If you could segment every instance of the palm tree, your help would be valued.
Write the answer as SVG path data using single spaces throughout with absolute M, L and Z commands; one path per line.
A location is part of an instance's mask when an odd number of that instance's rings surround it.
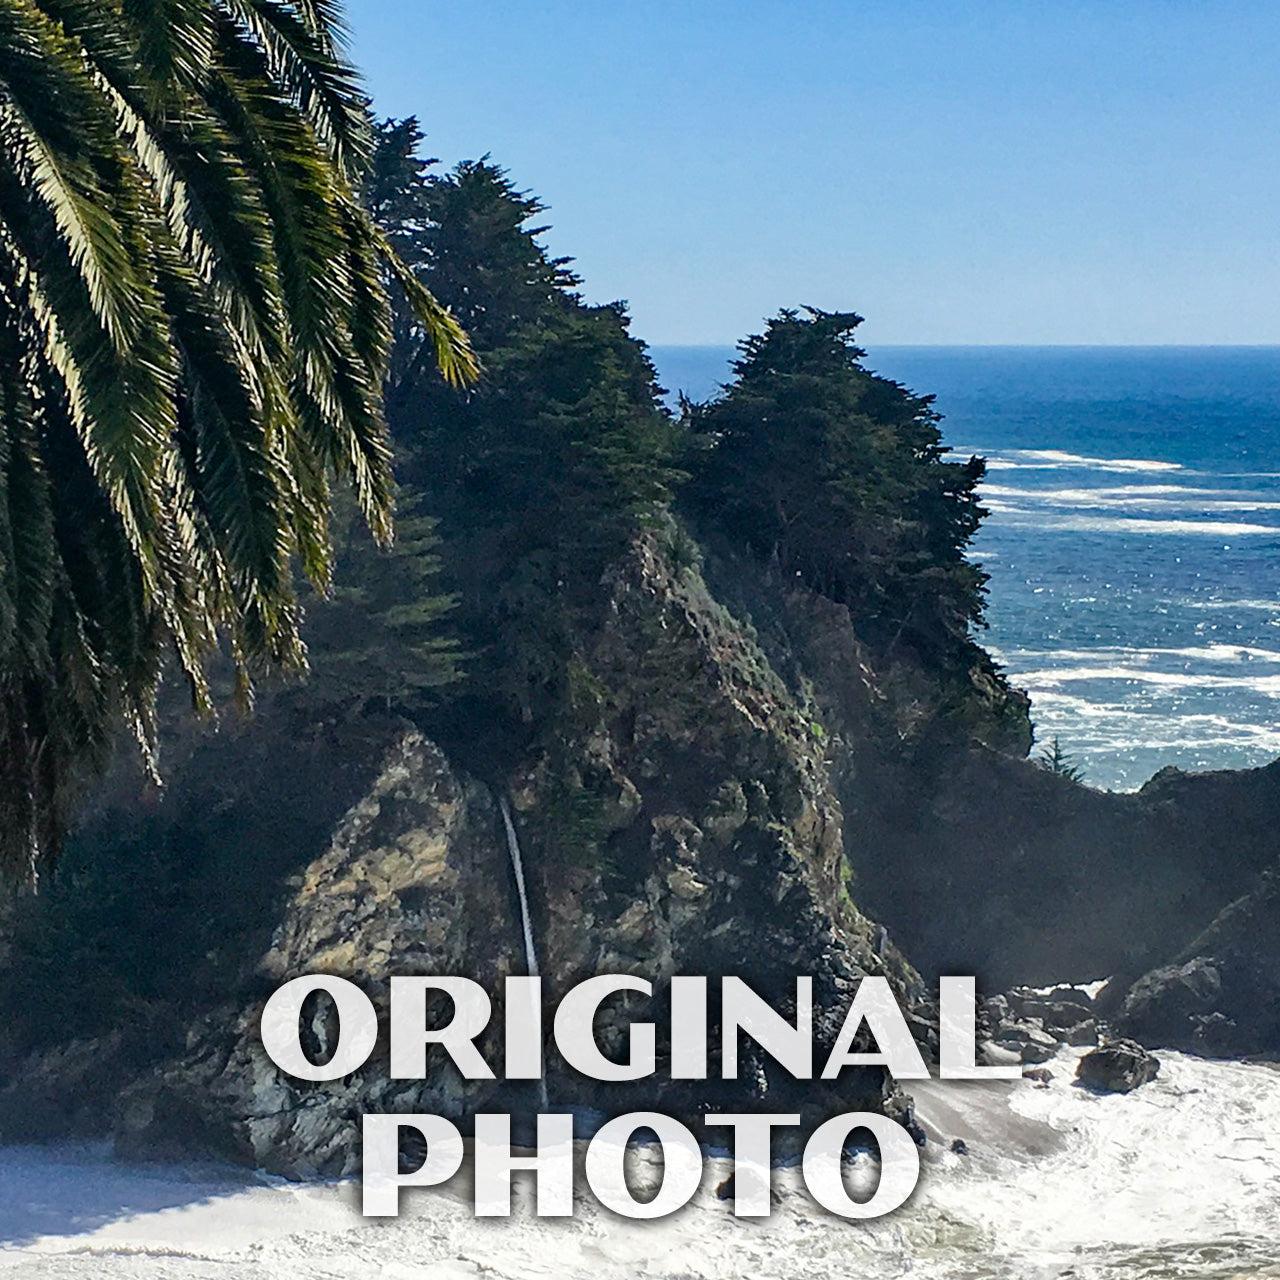
M 336 0 L 0 0 L 0 870 L 26 877 L 59 846 L 76 786 L 101 766 L 120 724 L 131 725 L 149 761 L 154 757 L 156 691 L 167 653 L 175 654 L 199 711 L 212 709 L 206 663 L 219 648 L 232 658 L 244 698 L 260 671 L 303 665 L 294 564 L 322 591 L 329 581 L 331 485 L 349 483 L 374 534 L 391 537 L 392 479 L 380 399 L 390 337 L 385 272 L 397 275 L 448 379 L 464 381 L 475 372 L 465 334 L 397 259 L 355 197 L 371 145 L 367 109 L 357 77 L 339 51 Z

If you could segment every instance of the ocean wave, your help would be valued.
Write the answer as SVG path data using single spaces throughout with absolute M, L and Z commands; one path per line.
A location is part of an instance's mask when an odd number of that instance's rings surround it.
M 1109 459 L 1086 456 L 1058 450 L 1035 450 L 1013 449 L 990 454 L 986 457 L 988 469 L 1027 469 L 1044 470 L 1085 469 L 1121 473 L 1165 473 L 1184 471 L 1182 464 L 1162 460 L 1121 458 Z M 956 450 L 961 454 L 967 450 Z
M 1163 602 L 1186 608 L 1204 610 L 1252 610 L 1275 613 L 1280 613 L 1280 600 L 1251 599 L 1229 600 L 1204 600 L 1176 598 L 1168 598 Z
M 996 500 L 987 504 L 993 514 L 1003 517 L 999 523 L 1003 529 L 1034 529 L 1047 532 L 1104 533 L 1123 533 L 1157 536 L 1208 536 L 1223 538 L 1263 535 L 1280 535 L 1280 527 L 1238 522 L 1148 519 L 1137 517 L 1105 516 L 1060 516 L 1028 510 Z
M 1274 698 L 1280 698 L 1280 673 L 1250 678 L 1187 672 L 1169 672 L 1131 665 L 1110 665 L 1106 666 L 1083 666 L 1059 670 L 1048 668 L 1025 671 L 1009 671 L 1010 678 L 1035 696 L 1037 687 L 1052 687 L 1066 683 L 1091 682 L 1122 682 L 1191 689 L 1240 689 Z
M 1065 723 L 1068 719 L 1082 731 L 1097 730 L 1098 741 L 1114 741 L 1112 731 L 1141 722 L 1145 732 L 1158 732 L 1166 736 L 1182 731 L 1179 746 L 1195 746 L 1201 739 L 1195 735 L 1276 740 L 1280 755 L 1280 723 L 1269 721 L 1260 723 L 1222 712 L 1187 712 L 1181 709 L 1181 701 L 1132 703 L 1099 701 L 1059 691 L 1039 690 L 1034 695 L 1037 742 L 1042 744 L 1054 735 L 1044 733 L 1044 722 Z
M 1043 504 L 1051 506 L 1211 512 L 1280 510 L 1280 500 L 1267 496 L 1222 497 L 1223 490 L 1207 489 L 1178 486 L 1128 486 L 1120 488 L 1031 489 L 985 483 L 980 490 L 984 501 L 1008 499 L 1018 502 Z
M 1192 749 L 1207 745 L 1256 745 L 1280 755 L 1280 725 L 1271 722 L 1259 723 L 1224 714 L 1187 713 L 1158 706 L 1100 702 L 1041 690 L 1034 695 L 1037 746 L 1042 746 L 1058 735 L 1073 753 L 1091 750 L 1108 752 L 1117 748 Z M 1127 730 L 1138 735 L 1132 742 L 1122 736 Z
M 1079 493 L 1107 498 L 1148 495 L 1162 496 L 1175 495 L 1215 495 L 1223 491 L 1219 489 L 1173 484 L 1103 485 L 1079 489 L 1028 489 L 983 482 L 982 491 L 1003 496 L 1037 496 L 1052 497 Z
M 1280 662 L 1280 650 L 1218 643 L 1186 647 L 1137 647 L 1121 646 L 1084 649 L 1010 649 L 1001 651 L 999 661 L 1010 664 L 1062 661 L 1068 662 L 1113 663 L 1136 659 L 1157 661 L 1168 658 L 1219 664 L 1233 664 L 1249 662 Z

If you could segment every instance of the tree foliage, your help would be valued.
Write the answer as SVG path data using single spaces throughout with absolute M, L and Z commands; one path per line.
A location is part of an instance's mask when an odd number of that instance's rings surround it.
M 402 149 L 408 135 L 392 124 L 381 136 L 394 153 L 381 159 L 386 171 L 398 171 L 413 200 L 395 206 L 421 230 L 413 235 L 420 279 L 468 328 L 484 373 L 474 388 L 454 388 L 411 349 L 388 403 L 405 475 L 439 516 L 446 573 L 461 598 L 456 618 L 466 648 L 475 654 L 474 683 L 525 718 L 563 694 L 576 610 L 597 592 L 601 573 L 637 529 L 671 500 L 675 426 L 659 403 L 654 371 L 642 344 L 630 335 L 623 303 L 588 306 L 577 293 L 578 277 L 540 242 L 542 205 L 486 158 L 461 164 L 447 175 L 422 179 Z
M 327 599 L 307 603 L 307 636 L 312 674 L 306 699 L 317 719 L 375 709 L 414 717 L 437 705 L 442 692 L 463 678 L 466 658 L 448 621 L 457 605 L 457 597 L 440 589 L 441 557 L 437 522 L 419 492 L 399 490 L 394 546 L 379 546 L 354 517 L 338 543 L 332 588 Z
M 948 461 L 931 400 L 866 370 L 851 335 L 861 320 L 856 314 L 782 311 L 762 333 L 745 339 L 728 389 L 711 404 L 687 407 L 687 421 L 695 444 L 689 500 L 700 516 L 826 596 L 848 605 L 865 637 L 884 646 L 906 645 L 934 659 L 968 647 L 971 628 L 982 624 L 986 575 L 964 555 L 984 513 L 976 493 L 985 470 L 982 460 Z
M 1076 764 L 1073 755 L 1062 747 L 1058 737 L 1054 736 L 1048 744 L 1035 756 L 1035 763 L 1048 772 L 1078 782 L 1084 780 L 1084 770 Z
M 165 651 L 175 650 L 199 708 L 210 707 L 205 659 L 224 643 L 246 694 L 255 668 L 297 666 L 303 661 L 292 562 L 324 589 L 330 570 L 329 502 L 334 478 L 353 487 L 361 512 L 379 538 L 389 537 L 393 486 L 380 397 L 391 335 L 383 271 L 394 272 L 447 381 L 464 381 L 473 366 L 460 326 L 389 252 L 386 238 L 355 198 L 371 150 L 366 108 L 356 76 L 339 51 L 333 0 L 2 0 L 0 25 L 0 862 L 23 875 L 59 843 L 74 777 L 99 762 L 119 722 L 127 720 L 150 750 L 154 696 Z

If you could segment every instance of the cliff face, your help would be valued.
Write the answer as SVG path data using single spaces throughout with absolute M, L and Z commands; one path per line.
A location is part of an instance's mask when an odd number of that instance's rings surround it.
M 1168 956 L 1171 939 L 1186 938 L 1205 928 L 1224 905 L 1250 888 L 1258 874 L 1280 855 L 1280 767 L 1194 775 L 1165 770 L 1136 794 L 1098 793 L 1023 761 L 971 746 L 939 758 L 918 760 L 913 771 L 881 775 L 873 794 L 859 787 L 861 821 L 849 848 L 862 902 L 889 926 L 923 972 L 952 968 L 981 975 L 989 987 L 1137 974 Z M 951 905 L 944 919 L 935 908 L 940 901 Z
M 454 772 L 438 748 L 410 728 L 393 734 L 378 773 L 365 793 L 338 822 L 328 846 L 291 882 L 270 947 L 258 957 L 254 985 L 192 1023 L 184 1048 L 127 1084 L 113 1117 L 118 1147 L 144 1155 L 193 1139 L 253 1165 L 298 1176 L 341 1173 L 355 1168 L 360 1118 L 365 1111 L 424 1110 L 460 1115 L 467 1103 L 482 1107 L 494 1094 L 493 1086 L 465 1085 L 455 1072 L 442 1071 L 419 1086 L 398 1085 L 387 1077 L 385 1043 L 363 1071 L 330 1085 L 307 1086 L 280 1073 L 262 1048 L 257 1027 L 265 988 L 307 973 L 335 974 L 357 981 L 385 1006 L 391 974 L 464 974 L 491 988 L 523 961 L 519 919 L 512 914 L 496 805 L 487 788 Z M 331 1041 L 323 1005 L 309 1011 L 306 1042 L 313 1053 Z
M 281 1077 L 259 1047 L 256 1021 L 266 994 L 287 977 L 324 970 L 357 980 L 384 1009 L 390 974 L 466 974 L 494 990 L 525 966 L 519 911 L 498 802 L 508 797 L 522 846 L 548 1007 L 572 984 L 599 973 L 632 972 L 655 982 L 653 1006 L 606 1009 L 599 1031 L 606 1046 L 621 1049 L 630 1017 L 653 1018 L 660 1030 L 658 1078 L 631 1087 L 598 1085 L 549 1060 L 551 1095 L 613 1110 L 660 1106 L 679 1113 L 752 1102 L 813 1114 L 875 1106 L 906 1116 L 909 1106 L 877 1070 L 846 1075 L 835 1089 L 796 1083 L 758 1054 L 736 1084 L 664 1084 L 666 982 L 677 973 L 736 974 L 784 1009 L 799 973 L 814 976 L 818 1050 L 832 1041 L 853 984 L 865 973 L 886 973 L 926 1047 L 935 1034 L 925 993 L 939 972 L 976 972 L 987 992 L 1015 983 L 1139 973 L 1170 958 L 1168 939 L 1199 932 L 1277 856 L 1280 768 L 1196 777 L 1165 772 L 1134 797 L 1097 794 L 1027 762 L 1025 703 L 982 664 L 942 678 L 919 659 L 868 651 L 848 610 L 720 550 L 704 573 L 675 556 L 663 530 L 639 536 L 602 582 L 598 611 L 578 623 L 557 708 L 519 742 L 497 740 L 488 720 L 454 723 L 448 753 L 379 699 L 338 699 L 317 682 L 265 697 L 253 723 L 170 734 L 167 790 L 159 796 L 125 766 L 86 822 L 62 872 L 40 897 L 17 904 L 6 930 L 0 1136 L 30 1138 L 112 1127 L 125 1149 L 152 1153 L 179 1139 L 294 1175 L 351 1170 L 359 1115 L 368 1110 L 434 1111 L 460 1118 L 489 1105 L 531 1106 L 528 1088 L 465 1081 L 445 1070 L 422 1082 L 389 1082 L 383 1045 L 364 1070 L 336 1085 L 300 1086 Z M 1216 967 L 1220 988 L 1240 982 L 1257 934 L 1275 923 L 1265 894 L 1240 907 L 1177 964 Z M 1225 1021 L 1253 1027 L 1269 1004 L 1223 1007 L 1208 1001 L 1178 1011 L 1180 1044 L 1257 1044 L 1220 1035 Z M 500 1072 L 502 1055 L 492 1038 L 481 1043 Z M 1136 1003 L 1126 1013 L 1135 1034 L 1144 1015 Z
M 1123 1033 L 1150 1045 L 1166 1046 L 1206 1056 L 1228 1057 L 1280 1054 L 1280 868 L 1273 868 L 1260 877 L 1255 887 L 1222 910 L 1208 927 L 1115 998 L 1116 1022 Z
M 186 1010 L 186 1038 L 150 1070 L 122 1069 L 116 1136 L 131 1150 L 152 1152 L 183 1133 L 265 1167 L 296 1174 L 349 1171 L 356 1157 L 357 1116 L 367 1110 L 428 1110 L 462 1118 L 514 1091 L 440 1072 L 424 1082 L 390 1082 L 383 1049 L 355 1076 L 331 1086 L 298 1086 L 280 1077 L 258 1044 L 257 1019 L 265 992 L 288 977 L 321 970 L 359 981 L 384 1009 L 391 973 L 465 974 L 496 991 L 504 974 L 525 972 L 520 920 L 497 798 L 507 793 L 521 839 L 548 1006 L 573 984 L 599 973 L 633 973 L 655 982 L 653 1008 L 608 1008 L 599 1029 L 605 1048 L 622 1049 L 629 1019 L 649 1016 L 659 1024 L 659 1075 L 632 1087 L 599 1085 L 549 1062 L 551 1094 L 608 1110 L 660 1106 L 692 1114 L 716 1102 L 762 1103 L 816 1113 L 875 1106 L 906 1115 L 909 1107 L 877 1068 L 847 1073 L 836 1088 L 795 1083 L 763 1055 L 748 1055 L 738 1083 L 664 1083 L 666 983 L 676 973 L 739 975 L 779 1007 L 787 1008 L 798 974 L 814 976 L 818 1052 L 832 1043 L 858 977 L 886 973 L 927 1046 L 933 1034 L 921 979 L 848 894 L 843 869 L 844 823 L 819 720 L 788 689 L 747 627 L 715 602 L 696 570 L 676 567 L 653 535 L 642 537 L 610 572 L 597 625 L 582 630 L 568 704 L 554 734 L 486 782 L 466 774 L 418 731 L 376 718 L 348 739 L 368 764 L 378 738 L 376 777 L 362 783 L 359 768 L 336 773 L 323 804 L 344 789 L 354 802 L 324 842 L 292 839 L 293 866 L 280 847 L 258 853 L 277 868 L 252 910 L 241 901 L 204 902 L 203 910 L 225 914 L 242 946 L 259 948 L 219 1001 Z M 257 794 L 305 748 L 282 733 L 285 706 L 265 705 L 246 738 L 263 740 L 248 756 L 263 765 L 248 796 L 238 776 L 216 808 L 241 847 L 256 848 L 269 832 Z M 215 787 L 207 754 L 194 777 L 181 767 L 164 804 L 185 810 L 184 790 Z M 261 918 L 264 900 L 274 902 L 271 941 L 242 918 Z M 481 1043 L 500 1072 L 502 1056 L 493 1040 Z

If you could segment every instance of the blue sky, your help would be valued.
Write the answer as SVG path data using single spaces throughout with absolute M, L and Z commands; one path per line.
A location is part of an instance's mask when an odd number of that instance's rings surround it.
M 590 300 L 628 299 L 638 335 L 653 343 L 732 343 L 781 307 L 808 304 L 863 313 L 865 343 L 1280 343 L 1280 5 L 1216 0 L 1002 2 L 707 0 L 545 0 L 533 3 L 348 0 L 354 52 L 382 114 L 420 116 L 430 153 L 449 163 L 488 152 L 549 205 L 550 247 L 575 258 Z

